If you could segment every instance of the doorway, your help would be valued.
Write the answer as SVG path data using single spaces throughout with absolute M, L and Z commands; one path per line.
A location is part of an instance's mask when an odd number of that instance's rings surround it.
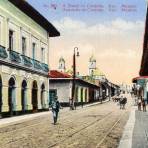
M 38 91 L 37 82 L 35 81 L 33 81 L 32 90 L 32 100 L 33 112 L 37 112 L 38 106 L 38 99 L 37 101 L 38 94 L 37 96 Z
M 8 90 L 8 99 L 9 111 L 9 115 L 12 116 L 13 116 L 15 107 L 15 101 L 16 97 L 15 94 L 16 96 L 15 92 L 15 88 L 16 90 L 15 85 L 15 81 L 13 77 L 11 77 L 8 84 L 9 85 Z
M 45 97 L 45 86 L 46 85 L 42 84 L 41 89 L 41 105 L 42 109 L 44 109 L 45 99 L 44 101 Z
M 22 113 L 25 113 L 26 107 L 25 109 L 27 98 L 27 83 L 24 79 L 22 83 L 21 96 L 21 101 L 22 109 Z

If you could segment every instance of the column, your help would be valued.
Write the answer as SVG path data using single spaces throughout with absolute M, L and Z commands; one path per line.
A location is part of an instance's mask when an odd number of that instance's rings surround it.
M 9 111 L 8 98 L 8 86 L 4 85 L 2 87 L 2 101 L 3 103 L 2 108 L 2 112 L 8 112 Z
M 38 109 L 42 109 L 41 102 L 41 90 L 42 89 L 38 88 L 37 96 L 38 104 Z
M 16 87 L 18 88 L 14 88 L 12 92 L 12 98 L 15 112 L 16 111 L 21 111 L 22 110 L 21 97 L 21 87 Z
M 78 87 L 78 102 L 81 102 L 81 89 L 82 88 Z
M 44 108 L 48 108 L 49 107 L 48 96 L 48 91 L 46 89 L 43 93 L 44 101 Z
M 83 102 L 85 102 L 85 88 L 83 88 Z
M 87 102 L 89 102 L 89 88 L 87 88 Z
M 20 109 L 20 104 L 19 100 L 20 102 L 19 98 L 20 94 L 19 88 L 14 87 L 12 90 L 12 97 L 13 107 L 13 111 L 19 111 Z
M 27 93 L 26 102 L 27 102 L 26 106 L 26 110 L 32 110 L 32 88 L 29 88 L 28 86 Z

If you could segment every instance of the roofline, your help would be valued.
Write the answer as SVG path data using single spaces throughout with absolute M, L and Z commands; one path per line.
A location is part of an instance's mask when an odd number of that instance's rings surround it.
M 60 36 L 60 33 L 48 20 L 42 15 L 32 6 L 25 0 L 7 0 L 10 2 L 23 12 L 28 16 L 31 18 L 37 23 L 45 29 L 49 33 L 49 37 L 53 37 Z
M 49 78 L 49 80 L 72 80 L 72 78 Z
M 134 80 L 143 79 L 148 78 L 148 76 L 138 76 L 140 77 L 136 77 L 131 80 Z
M 93 85 L 95 87 L 99 87 L 97 88 L 101 87 L 97 85 L 86 81 L 78 78 L 74 79 L 77 81 L 80 81 L 89 85 Z M 49 80 L 73 80 L 73 78 L 49 78 Z

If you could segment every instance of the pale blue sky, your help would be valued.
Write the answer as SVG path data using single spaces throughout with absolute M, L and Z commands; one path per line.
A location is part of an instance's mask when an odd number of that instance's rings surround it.
M 72 62 L 73 48 L 77 46 L 79 48 L 80 56 L 77 60 L 77 71 L 84 75 L 88 75 L 88 63 L 89 59 L 92 54 L 94 55 L 97 61 L 97 66 L 107 77 L 110 81 L 117 83 L 121 83 L 123 82 L 130 83 L 133 77 L 138 76 L 141 61 L 144 30 L 145 19 L 146 13 L 146 0 L 28 0 L 29 3 L 34 7 L 56 27 L 60 31 L 61 35 L 60 37 L 50 39 L 50 69 L 58 69 L 58 61 L 61 56 L 66 60 L 66 67 L 67 69 L 71 68 Z M 104 12 L 80 11 L 63 11 L 63 5 L 79 5 L 79 6 L 102 5 L 104 6 Z M 122 5 L 127 7 L 134 6 L 137 11 L 127 12 L 121 10 Z M 113 4 L 116 8 L 116 12 L 108 12 L 108 6 Z M 56 9 L 51 8 L 51 4 L 57 5 Z
M 112 20 L 115 18 L 120 17 L 127 20 L 143 20 L 145 16 L 146 7 L 145 6 L 145 0 L 28 0 L 29 3 L 34 7 L 50 21 L 62 19 L 60 18 L 65 17 L 70 17 L 75 19 L 82 20 L 89 24 L 90 23 L 95 23 L 95 21 L 101 21 Z M 61 7 L 63 4 L 68 5 L 68 4 L 87 5 L 93 4 L 97 5 L 99 4 L 103 5 L 105 9 L 104 12 L 82 12 L 65 12 L 61 10 Z M 136 12 L 125 12 L 121 11 L 121 5 L 135 5 L 137 10 Z M 108 10 L 108 6 L 110 5 L 114 5 L 117 7 L 117 11 L 115 12 L 109 12 Z M 55 10 L 54 10 L 50 7 L 52 3 L 57 5 L 57 9 Z

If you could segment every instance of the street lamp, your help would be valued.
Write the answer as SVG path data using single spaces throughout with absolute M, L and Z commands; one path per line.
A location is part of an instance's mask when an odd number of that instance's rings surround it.
M 74 106 L 75 97 L 74 99 L 75 95 L 75 85 L 76 71 L 76 55 L 77 57 L 80 56 L 78 51 L 78 47 L 74 47 L 73 61 L 73 73 L 72 86 L 72 93 L 70 105 L 70 109 L 73 110 L 75 109 L 73 108 L 77 106 L 75 104 Z

